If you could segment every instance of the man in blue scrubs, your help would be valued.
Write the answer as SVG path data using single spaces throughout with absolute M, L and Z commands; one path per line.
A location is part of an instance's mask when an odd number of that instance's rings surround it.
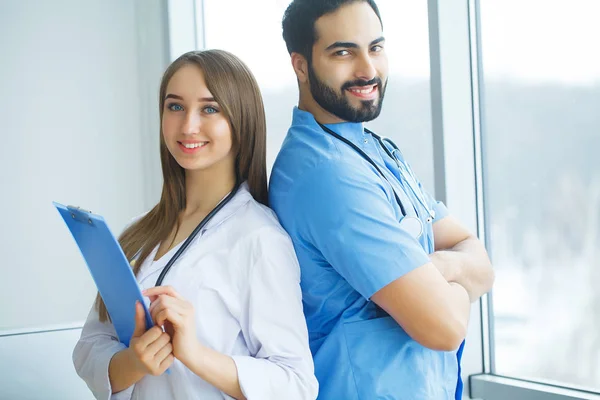
M 283 34 L 299 84 L 300 97 L 298 106 L 293 111 L 293 121 L 272 171 L 270 186 L 270 203 L 293 240 L 301 267 L 303 298 L 316 374 L 320 384 L 319 399 L 346 400 L 403 399 L 417 400 L 459 399 L 461 395 L 460 359 L 469 317 L 470 304 L 491 288 L 494 279 L 490 262 L 482 243 L 449 214 L 445 206 L 431 197 L 411 175 L 402 157 L 392 158 L 391 146 L 387 153 L 376 136 L 363 129 L 363 122 L 375 119 L 380 113 L 387 81 L 388 66 L 381 20 L 377 7 L 372 0 L 294 0 L 286 11 L 283 21 Z

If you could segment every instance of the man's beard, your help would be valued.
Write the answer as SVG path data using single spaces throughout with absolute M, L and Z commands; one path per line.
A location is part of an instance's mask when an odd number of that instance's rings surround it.
M 308 68 L 310 88 L 311 93 L 316 102 L 326 111 L 345 121 L 361 123 L 373 120 L 379 116 L 382 106 L 386 87 L 382 83 L 380 78 L 376 77 L 370 81 L 358 80 L 344 83 L 341 88 L 341 94 L 337 94 L 334 89 L 328 86 L 317 77 L 310 62 Z M 377 100 L 371 100 L 361 101 L 361 105 L 357 108 L 353 107 L 345 95 L 346 90 L 351 87 L 359 87 L 373 85 L 377 84 L 378 96 Z

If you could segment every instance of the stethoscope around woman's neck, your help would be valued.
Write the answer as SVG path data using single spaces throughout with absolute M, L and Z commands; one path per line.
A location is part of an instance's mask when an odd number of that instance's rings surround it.
M 161 272 L 156 282 L 155 286 L 159 286 L 162 284 L 165 277 L 173 265 L 187 249 L 191 243 L 204 228 L 213 217 L 234 197 L 241 185 L 240 183 L 240 179 L 238 178 L 231 192 L 222 200 L 217 204 L 215 208 L 208 213 L 196 227 L 171 258 Z
M 417 217 L 409 216 L 394 187 L 378 166 L 373 159 L 355 144 L 332 130 L 323 124 L 317 122 L 324 131 L 339 140 L 347 144 L 373 166 L 380 176 L 390 185 L 397 203 L 400 208 L 403 217 L 400 222 L 401 226 L 412 234 L 415 238 L 419 238 L 422 234 L 424 230 L 423 222 L 418 217 L 418 212 L 415 207 L 415 212 L 417 212 Z M 422 194 L 420 188 L 415 189 L 409 180 L 413 180 L 416 185 L 416 179 L 411 171 L 407 168 L 402 160 L 396 153 L 400 153 L 399 149 L 391 139 L 384 138 L 365 128 L 363 128 L 365 132 L 374 137 L 389 157 L 394 160 L 399 170 L 401 176 L 419 203 L 428 212 L 427 222 L 431 223 L 435 217 L 435 212 L 427 204 Z M 392 151 L 386 146 L 386 143 L 390 144 Z

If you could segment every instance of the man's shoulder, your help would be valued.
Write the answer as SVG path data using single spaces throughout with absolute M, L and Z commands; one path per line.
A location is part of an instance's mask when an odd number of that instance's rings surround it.
M 338 159 L 340 155 L 339 149 L 329 136 L 324 134 L 320 128 L 309 125 L 293 125 L 288 131 L 277 157 L 275 164 L 273 169 L 292 172 L 301 172 L 312 166 L 317 165 L 332 159 Z
M 269 193 L 278 195 L 287 194 L 296 189 L 303 181 L 318 178 L 321 174 L 325 174 L 338 163 L 341 157 L 339 149 L 333 141 L 319 129 L 309 125 L 292 125 L 289 130 L 279 151 L 271 171 L 269 187 Z
M 336 148 L 328 149 L 313 147 L 307 148 L 293 147 L 283 148 L 280 152 L 272 169 L 269 188 L 270 194 L 280 195 L 284 193 L 299 192 L 312 191 L 327 185 L 344 181 L 344 177 L 352 175 L 352 166 L 340 157 Z

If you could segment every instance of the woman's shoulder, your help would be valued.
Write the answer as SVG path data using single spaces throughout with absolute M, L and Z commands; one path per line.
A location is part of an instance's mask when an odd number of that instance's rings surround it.
M 228 256 L 235 268 L 247 268 L 248 273 L 258 265 L 262 268 L 277 268 L 281 271 L 285 270 L 295 276 L 299 274 L 299 268 L 292 241 L 290 237 L 280 224 L 274 212 L 268 207 L 251 198 L 239 207 L 226 224 L 226 229 L 222 230 L 220 236 L 226 244 Z M 238 276 L 247 276 L 241 272 Z
M 295 276 L 299 274 L 299 267 L 292 240 L 279 222 L 274 211 L 253 199 L 249 201 L 237 222 L 240 229 L 239 233 L 241 246 L 236 248 L 243 249 L 246 255 L 251 255 L 249 260 L 254 260 L 250 263 L 256 266 L 255 261 L 262 260 L 259 264 L 264 268 L 275 267 L 281 271 L 286 270 Z M 271 262 L 265 262 L 265 260 L 271 260 Z
M 252 198 L 246 204 L 244 208 L 238 217 L 237 222 L 246 230 L 245 234 L 251 236 L 273 235 L 289 237 L 287 233 L 280 224 L 275 212 L 271 209 Z

